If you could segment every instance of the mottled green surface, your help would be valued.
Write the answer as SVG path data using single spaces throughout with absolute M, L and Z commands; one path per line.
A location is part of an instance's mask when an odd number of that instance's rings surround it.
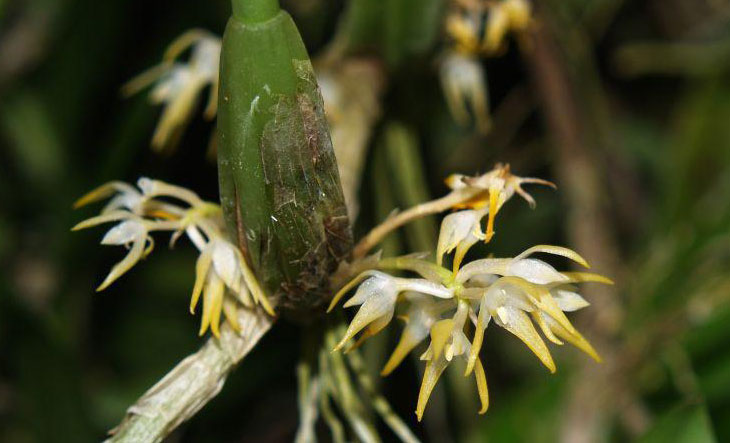
M 304 312 L 322 307 L 330 296 L 327 286 L 328 277 L 350 250 L 352 241 L 335 159 L 323 109 L 322 100 L 306 50 L 289 15 L 283 11 L 271 19 L 257 24 L 246 24 L 234 17 L 229 21 L 223 40 L 218 128 L 219 150 L 218 159 L 222 202 L 229 229 L 247 255 L 269 292 L 283 310 Z

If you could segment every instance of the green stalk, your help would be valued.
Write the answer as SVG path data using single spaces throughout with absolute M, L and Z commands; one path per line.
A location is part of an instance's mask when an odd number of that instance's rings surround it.
M 233 17 L 242 23 L 251 24 L 261 23 L 275 17 L 280 11 L 279 3 L 278 0 L 232 0 Z

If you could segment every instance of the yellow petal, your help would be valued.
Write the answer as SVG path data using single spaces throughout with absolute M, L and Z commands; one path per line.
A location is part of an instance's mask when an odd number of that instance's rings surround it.
M 223 301 L 225 293 L 225 285 L 221 280 L 220 289 L 216 286 L 213 301 L 212 299 L 213 305 L 211 309 L 211 316 L 210 325 L 212 333 L 215 337 L 220 338 L 220 333 L 219 329 L 220 321 L 223 305 Z
M 425 337 L 418 337 L 411 333 L 412 329 L 406 327 L 395 349 L 387 362 L 381 372 L 381 376 L 386 376 L 390 374 L 403 360 Z
M 190 313 L 194 314 L 196 306 L 198 302 L 204 286 L 212 261 L 212 255 L 210 250 L 206 247 L 201 253 L 196 263 L 196 277 L 190 303 Z
M 433 355 L 432 359 L 437 359 L 441 357 L 445 345 L 449 338 L 454 327 L 454 321 L 451 319 L 444 319 L 436 322 L 431 328 L 430 334 L 431 338 L 431 346 L 433 351 Z
M 217 301 L 218 297 L 222 298 L 222 294 L 224 289 L 224 283 L 215 273 L 210 274 L 208 283 L 205 288 L 203 296 L 203 310 L 201 320 L 201 324 L 199 332 L 201 336 L 205 333 L 210 325 L 213 318 L 213 311 L 216 306 L 219 306 Z
M 563 272 L 562 274 L 570 279 L 566 283 L 594 282 L 612 285 L 614 284 L 613 280 L 601 275 L 593 273 L 585 272 Z
M 244 258 L 239 255 L 239 261 L 241 264 L 241 269 L 242 275 L 247 286 L 253 296 L 254 300 L 262 306 L 266 313 L 273 317 L 276 315 L 265 292 L 264 292 L 250 268 L 247 265 Z M 238 250 L 235 251 L 240 254 Z
M 486 325 L 490 317 L 485 307 L 484 309 L 480 308 L 474 335 L 468 360 L 464 376 L 470 375 L 474 368 L 474 366 L 478 359 L 478 356 L 482 346 Z
M 211 120 L 215 117 L 217 113 L 217 109 L 219 85 L 219 81 L 214 81 L 212 84 L 208 102 L 204 111 L 204 117 L 209 120 Z
M 113 267 L 108 275 L 102 283 L 96 290 L 98 292 L 107 288 L 108 286 L 134 266 L 143 256 L 146 240 L 145 238 L 137 238 L 134 242 L 132 247 L 125 257 Z
M 367 326 L 374 322 L 378 331 L 388 323 L 392 318 L 394 306 L 387 304 L 383 304 L 381 299 L 374 297 L 365 301 L 361 306 L 348 327 L 343 337 L 333 350 L 333 352 L 340 349 L 353 337 Z
M 481 405 L 481 409 L 479 410 L 479 414 L 484 414 L 487 410 L 489 406 L 489 397 L 488 393 L 486 377 L 484 369 L 480 359 L 477 358 L 476 363 L 476 368 L 475 375 L 479 397 Z
M 73 208 L 76 209 L 86 205 L 106 198 L 126 188 L 134 189 L 130 185 L 122 182 L 114 181 L 115 182 L 110 182 L 100 186 L 86 194 L 74 202 Z
M 327 312 L 328 313 L 335 307 L 342 297 L 354 287 L 367 277 L 371 276 L 373 272 L 367 271 L 360 274 L 340 289 L 335 295 L 331 301 L 328 307 Z
M 163 56 L 163 60 L 167 62 L 171 62 L 181 55 L 184 51 L 207 35 L 207 32 L 201 29 L 190 29 L 179 36 L 167 47 Z
M 419 393 L 417 404 L 416 413 L 418 421 L 421 421 L 424 411 L 431 394 L 441 375 L 448 364 L 445 358 L 442 357 L 438 358 L 433 358 L 427 363 Z
M 223 304 L 223 312 L 228 323 L 234 331 L 239 332 L 241 331 L 240 323 L 238 321 L 236 302 L 229 298 L 225 298 Z
M 562 256 L 574 261 L 587 268 L 591 268 L 590 267 L 586 260 L 576 252 L 568 248 L 564 247 L 549 245 L 536 245 L 526 250 L 517 256 L 514 260 L 519 260 L 535 253 L 545 253 Z
M 555 334 L 561 338 L 562 338 L 587 354 L 597 362 L 601 362 L 602 360 L 600 356 L 592 346 L 578 331 L 570 332 L 561 327 L 562 326 L 553 321 L 546 319 Z
M 347 349 L 346 353 L 358 348 L 363 344 L 365 340 L 375 335 L 388 325 L 388 324 L 392 318 L 392 314 L 383 316 L 377 319 L 370 324 L 365 331 L 352 346 Z
M 550 294 L 549 290 L 542 286 L 536 285 L 517 277 L 503 277 L 502 280 L 523 289 L 535 306 L 549 315 L 559 323 L 567 330 L 571 332 L 575 332 L 575 329 Z
M 529 318 L 523 311 L 516 309 L 508 309 L 506 313 L 508 314 L 506 319 L 502 319 L 505 328 L 523 341 L 528 347 L 553 374 L 556 370 L 556 367 L 549 351 L 542 339 L 540 337 Z
M 127 97 L 135 94 L 153 83 L 163 75 L 170 70 L 170 65 L 166 63 L 161 63 L 137 75 L 122 86 L 121 91 L 123 96 Z
M 558 345 L 563 345 L 563 342 L 556 337 L 544 318 L 544 315 L 537 311 L 531 313 L 532 319 L 536 322 L 547 339 L 554 343 Z
M 490 188 L 489 193 L 489 211 L 486 231 L 485 236 L 485 243 L 488 243 L 492 238 L 494 234 L 494 222 L 498 208 L 498 204 L 499 190 L 495 188 Z
M 77 224 L 71 228 L 72 231 L 76 231 L 84 229 L 113 221 L 117 221 L 130 218 L 130 213 L 126 211 L 114 211 L 107 213 L 96 216 L 83 221 Z
M 507 33 L 510 19 L 499 2 L 495 7 L 491 8 L 488 17 L 483 39 L 482 46 L 483 50 L 488 54 L 493 54 L 501 47 L 506 33 Z
M 174 99 L 165 106 L 157 126 L 154 132 L 151 144 L 154 148 L 159 150 L 175 144 L 176 140 L 191 118 L 193 109 L 195 105 L 197 96 L 202 84 L 199 80 L 191 79 L 189 84 L 185 85 Z

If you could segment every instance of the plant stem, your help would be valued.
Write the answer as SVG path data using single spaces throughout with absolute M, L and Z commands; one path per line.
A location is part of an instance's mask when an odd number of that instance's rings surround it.
M 127 410 L 127 414 L 123 421 L 112 431 L 108 442 L 160 442 L 178 426 L 191 417 L 220 392 L 229 373 L 254 347 L 261 337 L 269 330 L 273 323 L 273 319 L 260 310 L 254 312 L 246 309 L 238 309 L 238 321 L 241 327 L 240 334 L 233 331 L 227 323 L 223 325 L 220 339 L 210 338 L 199 351 L 185 358 L 171 371 L 151 388 L 134 404 Z
M 378 244 L 392 231 L 404 225 L 409 222 L 425 216 L 443 212 L 454 206 L 475 196 L 483 191 L 476 189 L 459 189 L 451 192 L 445 196 L 438 199 L 414 206 L 403 212 L 397 214 L 387 219 L 379 225 L 374 228 L 364 237 L 358 242 L 353 251 L 353 259 L 358 259 L 363 257 L 374 247 Z
M 278 0 L 232 0 L 233 16 L 237 19 L 246 24 L 252 24 L 264 22 L 274 17 L 280 10 L 279 4 Z

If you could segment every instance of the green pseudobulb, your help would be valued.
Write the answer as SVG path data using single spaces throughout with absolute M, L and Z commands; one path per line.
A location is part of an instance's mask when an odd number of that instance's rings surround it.
M 265 7 L 257 9 L 234 1 L 234 13 L 225 30 L 221 55 L 218 130 L 218 159 L 221 202 L 230 234 L 241 249 L 279 311 L 298 314 L 320 310 L 331 296 L 328 286 L 328 277 L 351 250 L 352 238 L 334 153 L 323 110 L 323 102 L 307 52 L 291 17 L 274 2 L 263 2 Z

